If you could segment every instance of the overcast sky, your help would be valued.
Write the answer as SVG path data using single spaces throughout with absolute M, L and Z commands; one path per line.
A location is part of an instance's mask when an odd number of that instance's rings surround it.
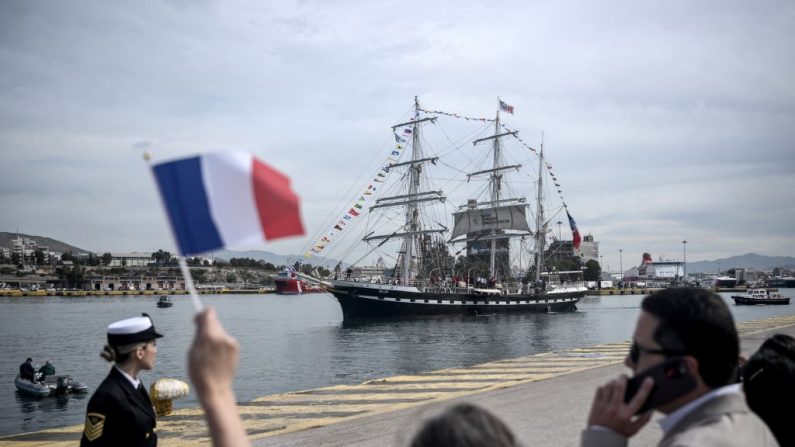
M 689 262 L 750 253 L 795 256 L 795 3 L 788 1 L 537 2 L 319 1 L 277 2 L 203 1 L 1 1 L 0 6 L 0 229 L 55 238 L 94 251 L 148 251 L 173 247 L 152 179 L 140 155 L 147 148 L 159 159 L 214 150 L 248 150 L 292 177 L 309 235 L 314 234 L 345 193 L 362 170 L 418 94 L 425 107 L 477 116 L 493 116 L 497 95 L 517 108 L 508 124 L 523 131 L 524 140 L 537 145 L 543 128 L 545 145 L 582 233 L 592 233 L 612 271 L 616 270 L 622 248 L 624 267 L 638 264 L 644 251 L 670 259 L 681 259 L 685 239 Z M 300 253 L 312 243 L 307 236 L 255 247 L 284 254 Z

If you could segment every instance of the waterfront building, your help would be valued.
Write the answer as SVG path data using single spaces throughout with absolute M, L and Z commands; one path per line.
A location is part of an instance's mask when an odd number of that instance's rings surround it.
M 728 275 L 736 279 L 738 283 L 744 283 L 746 280 L 746 269 L 744 268 L 735 268 L 729 270 Z
M 111 253 L 112 259 L 108 266 L 111 267 L 145 267 L 155 262 L 153 261 L 151 252 L 132 252 L 130 253 Z
M 148 276 L 142 275 L 116 276 L 92 275 L 86 277 L 83 287 L 85 289 L 99 291 L 115 291 L 113 290 L 128 291 L 159 290 L 185 290 L 185 284 L 184 279 L 180 276 Z
M 579 255 L 581 259 L 582 264 L 584 264 L 591 260 L 598 262 L 599 260 L 599 243 L 595 241 L 591 234 L 586 234 L 583 238 L 580 245 L 579 251 Z
M 383 258 L 379 258 L 375 265 L 367 266 L 357 266 L 351 267 L 351 273 L 352 277 L 361 279 L 374 281 L 380 279 L 384 279 L 386 267 Z
M 12 239 L 12 253 L 18 255 L 20 260 L 23 264 L 28 264 L 35 263 L 35 254 L 37 250 L 42 250 L 46 258 L 48 250 L 48 247 L 41 247 L 37 245 L 36 241 L 27 238 L 17 237 L 16 239 Z

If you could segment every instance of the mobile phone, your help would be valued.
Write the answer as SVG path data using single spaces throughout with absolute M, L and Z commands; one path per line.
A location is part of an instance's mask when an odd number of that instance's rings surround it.
M 628 381 L 624 401 L 629 402 L 637 392 L 646 377 L 653 377 L 654 385 L 648 397 L 637 413 L 639 414 L 658 407 L 686 394 L 696 388 L 697 384 L 695 378 L 689 370 L 687 365 L 681 357 L 667 358 L 664 362 L 637 373 Z

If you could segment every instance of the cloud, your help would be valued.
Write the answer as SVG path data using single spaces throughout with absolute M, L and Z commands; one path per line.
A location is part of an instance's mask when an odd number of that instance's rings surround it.
M 97 251 L 150 250 L 171 246 L 153 184 L 139 153 L 148 149 L 156 160 L 210 150 L 250 150 L 291 176 L 301 197 L 309 234 L 322 231 L 327 217 L 340 213 L 348 190 L 360 188 L 391 139 L 389 127 L 406 116 L 416 94 L 426 107 L 476 116 L 492 116 L 498 95 L 516 107 L 516 115 L 505 119 L 537 147 L 543 130 L 546 150 L 582 232 L 593 233 L 609 263 L 618 265 L 617 252 L 677 256 L 683 239 L 688 239 L 688 259 L 710 259 L 753 251 L 773 255 L 792 255 L 795 251 L 789 231 L 795 219 L 786 195 L 793 190 L 795 90 L 792 84 L 795 7 L 784 1 L 767 3 L 765 8 L 738 2 L 512 2 L 484 5 L 443 2 L 204 2 L 55 2 L 6 1 L 0 4 L 0 151 L 0 226 L 53 237 Z M 298 253 L 311 242 L 307 236 L 270 245 L 271 252 Z

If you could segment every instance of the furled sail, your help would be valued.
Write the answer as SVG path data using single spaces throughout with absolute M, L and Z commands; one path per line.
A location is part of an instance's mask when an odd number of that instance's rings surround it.
M 470 209 L 460 212 L 453 213 L 454 223 L 451 239 L 470 233 L 493 230 L 515 230 L 530 231 L 526 217 L 526 209 L 527 205 L 513 205 L 476 209 Z

